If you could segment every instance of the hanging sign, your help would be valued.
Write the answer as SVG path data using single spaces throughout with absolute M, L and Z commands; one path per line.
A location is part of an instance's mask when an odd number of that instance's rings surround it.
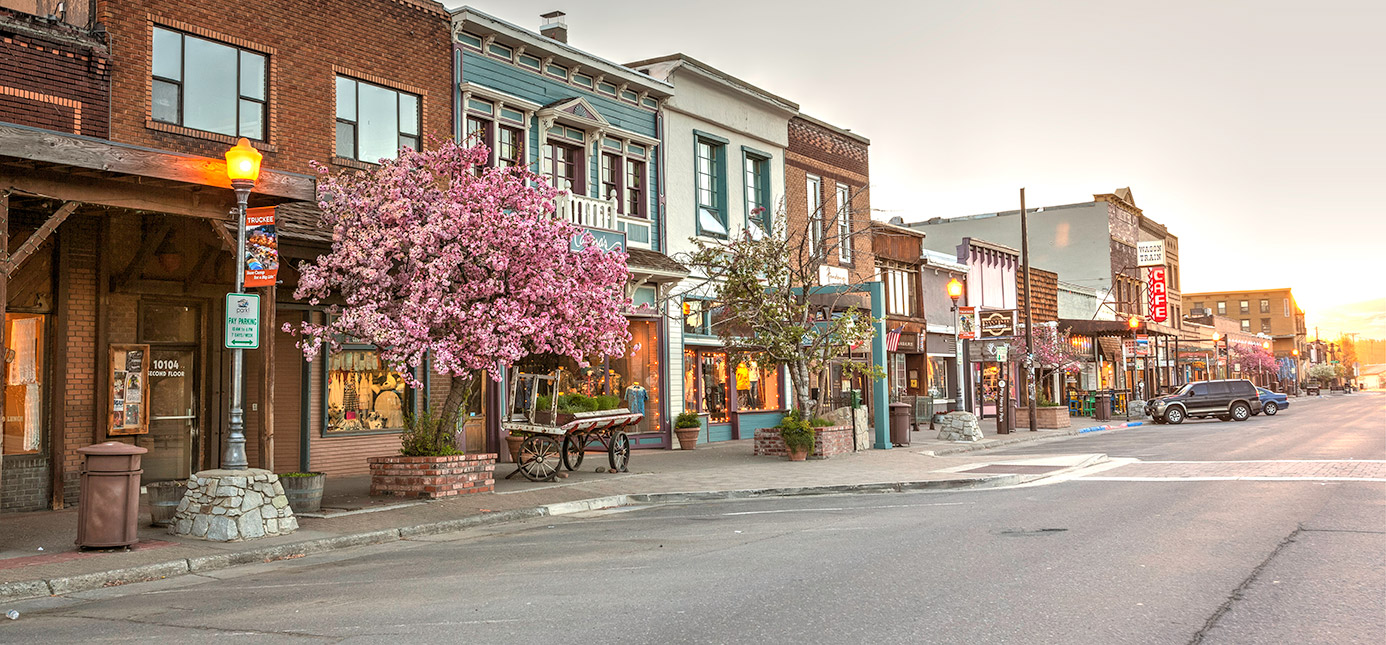
M 274 207 L 248 208 L 246 214 L 246 241 L 245 246 L 244 285 L 248 287 L 271 286 L 275 285 L 279 261 Z
M 976 307 L 968 307 L 959 307 L 958 322 L 958 337 L 961 339 L 977 339 L 978 321 Z
M 1137 245 L 1138 267 L 1163 266 L 1166 262 L 1165 246 L 1163 240 L 1156 240 L 1152 241 L 1138 241 Z
M 997 310 L 981 312 L 979 320 L 980 338 L 998 338 L 1011 337 L 1015 335 L 1016 310 Z
M 125 345 L 109 346 L 110 386 L 110 399 L 108 435 L 117 436 L 144 434 L 148 433 L 147 387 L 149 364 L 149 345 Z
M 1156 266 L 1148 268 L 1149 317 L 1156 322 L 1164 322 L 1168 317 L 1168 298 L 1166 268 L 1162 266 Z
M 258 294 L 248 294 L 228 293 L 226 297 L 224 343 L 226 349 L 259 349 L 260 332 L 260 300 Z
M 605 252 L 626 251 L 627 240 L 625 232 L 609 231 L 587 227 L 580 227 L 570 240 L 570 251 L 578 252 L 589 245 L 594 246 Z M 591 238 L 589 243 L 587 236 Z

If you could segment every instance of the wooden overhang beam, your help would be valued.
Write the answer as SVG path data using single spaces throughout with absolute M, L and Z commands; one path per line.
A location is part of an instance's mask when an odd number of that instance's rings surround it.
M 10 276 L 47 238 L 82 204 L 69 201 L 60 206 L 20 247 L 3 262 L 3 269 L 5 276 Z

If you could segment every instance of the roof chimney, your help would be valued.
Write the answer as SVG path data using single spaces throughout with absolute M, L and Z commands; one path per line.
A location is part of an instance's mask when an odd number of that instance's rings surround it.
M 567 43 L 567 33 L 566 14 L 561 11 L 553 11 L 540 15 L 543 20 L 540 33 L 544 36 L 562 43 Z

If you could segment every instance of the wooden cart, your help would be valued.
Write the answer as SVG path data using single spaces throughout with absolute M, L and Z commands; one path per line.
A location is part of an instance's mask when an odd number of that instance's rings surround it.
M 501 425 L 513 436 L 523 436 L 516 468 L 507 478 L 520 474 L 532 481 L 554 481 L 560 466 L 571 471 L 579 468 L 589 447 L 596 442 L 607 453 L 609 466 L 613 472 L 627 472 L 630 453 L 630 441 L 625 430 L 641 423 L 645 415 L 622 408 L 610 410 L 561 414 L 557 411 L 557 372 L 546 375 L 540 374 L 516 373 L 511 384 L 510 406 Z M 553 402 L 548 410 L 536 410 L 536 404 L 543 391 Z

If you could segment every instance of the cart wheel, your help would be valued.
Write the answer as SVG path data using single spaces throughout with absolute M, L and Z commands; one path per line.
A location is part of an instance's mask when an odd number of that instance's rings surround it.
M 626 433 L 618 431 L 611 436 L 608 449 L 609 462 L 612 472 L 627 472 L 627 468 L 630 454 L 630 443 Z
M 534 435 L 525 439 L 521 446 L 519 471 L 528 479 L 532 481 L 552 481 L 559 468 L 560 460 L 560 447 L 558 441 L 546 435 Z
M 580 467 L 585 455 L 585 451 L 590 439 L 586 434 L 580 433 L 566 434 L 563 440 L 563 450 L 562 459 L 564 467 L 570 471 L 575 471 Z

